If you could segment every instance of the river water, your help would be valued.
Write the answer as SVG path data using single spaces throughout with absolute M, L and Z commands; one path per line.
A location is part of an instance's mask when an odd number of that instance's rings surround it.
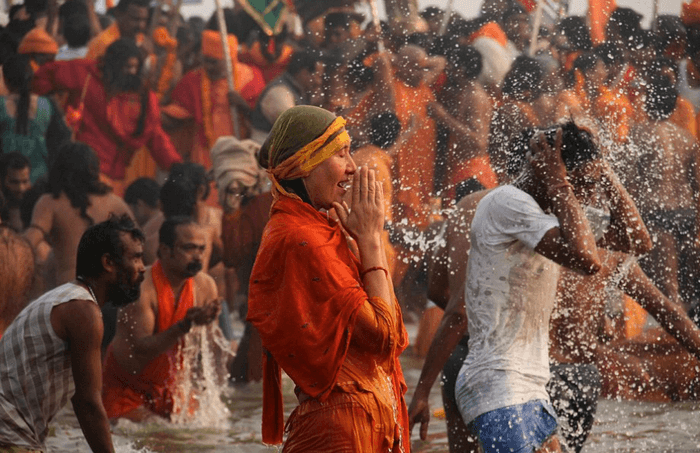
M 164 421 L 136 424 L 121 420 L 113 429 L 115 445 L 118 453 L 179 452 L 231 452 L 252 453 L 275 452 L 276 448 L 264 446 L 261 442 L 262 384 L 255 383 L 240 387 L 223 389 L 222 399 L 225 404 L 202 416 L 192 425 L 174 425 Z M 666 403 L 646 403 L 623 401 L 600 400 L 595 425 L 583 451 L 587 453 L 688 452 L 700 452 L 700 402 Z M 90 451 L 83 437 L 69 404 L 57 417 L 52 426 L 48 444 L 49 451 L 79 453 Z M 417 426 L 412 437 L 414 453 L 448 452 L 445 421 L 434 417 L 430 424 L 428 441 L 419 440 Z M 409 388 L 407 397 L 409 402 L 420 373 L 421 361 L 406 354 L 401 361 Z M 285 410 L 288 414 L 296 405 L 292 382 L 285 375 L 284 382 Z M 441 409 L 440 384 L 436 383 L 430 396 L 433 409 Z M 416 326 L 408 325 L 409 335 L 415 335 Z M 242 332 L 239 324 L 236 330 Z

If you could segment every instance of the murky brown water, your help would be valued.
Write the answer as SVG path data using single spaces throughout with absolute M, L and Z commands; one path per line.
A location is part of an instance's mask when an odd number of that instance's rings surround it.
M 120 421 L 113 429 L 117 451 L 121 453 L 172 452 L 233 452 L 250 453 L 275 452 L 275 448 L 262 445 L 260 428 L 262 395 L 262 385 L 258 383 L 236 388 L 225 388 L 222 397 L 230 414 L 210 414 L 218 420 L 198 420 L 197 426 L 220 426 L 216 428 L 176 426 L 166 422 L 142 424 Z M 584 449 L 586 453 L 610 452 L 621 453 L 654 452 L 700 452 L 700 402 L 664 404 L 601 400 L 593 430 Z M 59 415 L 54 423 L 48 443 L 51 452 L 90 452 L 69 404 Z M 429 431 L 429 438 L 426 442 L 420 441 L 415 428 L 413 438 L 413 453 L 428 453 L 447 452 L 446 428 L 444 420 L 433 418 Z M 409 400 L 419 376 L 421 361 L 406 355 L 402 361 L 409 388 L 408 396 Z M 285 396 L 285 408 L 288 414 L 297 405 L 291 381 L 286 377 L 283 391 Z M 431 403 L 434 410 L 441 407 L 440 389 L 436 383 L 431 394 Z M 415 333 L 415 326 L 409 326 L 409 333 Z M 229 422 L 222 425 L 222 419 L 227 417 Z

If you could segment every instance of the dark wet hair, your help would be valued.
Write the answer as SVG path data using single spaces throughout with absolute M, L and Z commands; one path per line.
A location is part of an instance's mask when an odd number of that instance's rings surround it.
M 88 9 L 86 3 L 82 0 L 68 0 L 63 3 L 59 8 L 58 13 L 59 18 L 64 21 L 67 21 L 69 17 L 77 14 L 87 16 L 88 14 Z
M 647 90 L 645 104 L 645 110 L 652 120 L 663 120 L 670 117 L 676 107 L 678 92 L 669 79 L 657 72 L 658 73 L 651 74 L 647 81 Z
M 115 11 L 122 13 L 126 12 L 129 6 L 133 4 L 133 5 L 138 7 L 149 8 L 150 4 L 149 0 L 120 0 L 118 4 L 115 7 Z
M 421 17 L 425 20 L 429 20 L 436 17 L 442 17 L 444 15 L 445 11 L 440 8 L 436 6 L 428 6 L 419 13 L 420 17 Z
M 4 180 L 10 170 L 21 170 L 25 168 L 31 168 L 30 162 L 25 156 L 18 152 L 13 152 L 9 153 L 0 154 L 0 185 L 4 183 Z
M 405 45 L 414 45 L 419 47 L 427 51 L 431 47 L 432 41 L 432 37 L 427 33 L 417 32 L 409 35 L 405 40 Z
M 68 197 L 73 207 L 80 210 L 80 216 L 87 221 L 90 226 L 95 222 L 87 213 L 87 209 L 90 205 L 89 194 L 101 195 L 109 193 L 112 189 L 99 180 L 100 168 L 99 159 L 95 153 L 88 145 L 78 142 L 68 142 L 60 148 L 53 164 L 49 170 L 49 190 L 56 200 L 63 193 Z
M 688 38 L 686 28 L 679 17 L 675 15 L 659 15 L 655 21 L 657 41 L 657 48 L 659 51 L 663 51 L 675 41 L 680 41 Z
M 586 51 L 591 50 L 593 46 L 590 34 L 590 30 L 587 25 L 584 18 L 580 16 L 571 16 L 563 19 L 556 25 L 556 31 L 566 37 L 570 47 L 568 50 L 573 51 Z
M 606 35 L 609 36 L 612 27 L 617 26 L 623 40 L 629 40 L 632 35 L 641 29 L 641 23 L 642 15 L 630 8 L 618 7 L 612 13 L 608 21 L 606 28 Z
M 359 23 L 363 22 L 364 18 L 363 14 L 357 13 L 350 13 L 340 11 L 342 12 L 332 12 L 327 14 L 324 19 L 324 30 L 326 31 L 337 28 L 348 28 L 353 21 Z
M 172 249 L 175 244 L 177 236 L 176 230 L 178 226 L 196 224 L 195 220 L 189 216 L 173 216 L 167 218 L 160 227 L 159 232 L 159 243 L 167 246 Z
M 149 206 L 153 208 L 157 208 L 160 191 L 160 186 L 153 178 L 141 177 L 132 182 L 127 188 L 124 194 L 124 200 L 127 204 L 136 205 L 138 200 L 141 200 Z
M 613 42 L 608 41 L 594 48 L 594 52 L 605 64 L 607 66 L 624 63 L 625 57 L 624 53 L 620 46 Z
M 317 62 L 324 63 L 324 55 L 319 50 L 311 48 L 307 48 L 305 49 L 296 51 L 292 56 L 287 67 L 286 72 L 291 75 L 295 75 L 305 69 L 312 73 L 315 71 Z
M 105 54 L 102 58 L 102 76 L 105 87 L 109 90 L 111 87 L 115 86 L 117 81 L 122 75 L 123 69 L 130 58 L 137 58 L 139 62 L 139 66 L 138 73 L 140 74 L 143 63 L 143 59 L 141 51 L 133 40 L 122 38 L 109 45 L 106 50 Z M 145 123 L 149 108 L 149 90 L 145 87 L 141 87 L 141 108 L 136 128 L 132 135 L 134 137 L 138 137 L 143 134 L 145 127 Z
M 2 67 L 4 80 L 7 87 L 10 91 L 19 94 L 19 99 L 17 107 L 15 122 L 15 134 L 27 136 L 29 133 L 29 111 L 31 96 L 31 84 L 33 73 L 30 62 L 30 58 L 26 55 L 17 54 L 9 57 L 4 63 Z
M 579 128 L 572 120 L 563 124 L 550 127 L 546 129 L 530 128 L 524 130 L 515 140 L 508 155 L 508 161 L 506 165 L 508 175 L 517 175 L 525 165 L 526 161 L 525 155 L 530 149 L 530 141 L 540 130 L 544 133 L 550 145 L 554 146 L 557 129 L 562 128 L 562 141 L 561 154 L 564 165 L 567 171 L 575 169 L 588 162 L 600 157 L 600 150 L 590 133 L 586 130 Z
M 370 140 L 372 144 L 380 148 L 384 149 L 388 148 L 394 144 L 400 133 L 401 129 L 401 125 L 399 120 L 395 113 L 390 111 L 386 111 L 373 116 L 370 120 Z
M 447 54 L 447 58 L 450 63 L 461 70 L 469 81 L 477 78 L 481 72 L 483 67 L 483 59 L 481 54 L 477 49 L 472 46 L 461 46 L 453 49 Z
M 208 192 L 209 186 L 204 168 L 201 165 L 192 163 L 174 164 L 168 178 L 161 188 L 159 197 L 161 205 L 161 210 L 166 218 L 177 216 L 193 216 L 198 199 L 199 187 L 205 187 L 205 197 L 208 196 Z
M 543 76 L 543 69 L 539 62 L 533 58 L 521 55 L 517 57 L 508 73 L 505 76 L 502 87 L 502 92 L 504 96 L 511 96 L 522 93 L 526 91 L 530 91 L 536 94 L 541 92 L 541 84 Z
M 76 265 L 76 277 L 96 278 L 103 274 L 102 256 L 107 253 L 113 260 L 119 263 L 123 263 L 124 245 L 121 237 L 122 233 L 130 234 L 133 239 L 143 243 L 145 238 L 142 232 L 136 225 L 132 218 L 125 214 L 121 216 L 112 215 L 108 220 L 99 223 L 88 228 L 82 236 L 78 246 Z
M 63 30 L 63 34 L 69 47 L 74 48 L 78 48 L 87 45 L 91 37 L 89 20 L 87 16 L 83 14 L 74 14 L 67 18 L 64 24 Z M 77 0 L 73 0 L 74 3 Z

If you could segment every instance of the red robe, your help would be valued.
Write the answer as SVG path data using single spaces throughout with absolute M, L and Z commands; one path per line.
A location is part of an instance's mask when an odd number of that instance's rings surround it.
M 108 349 L 103 368 L 103 388 L 102 397 L 104 406 L 109 418 L 118 418 L 142 406 L 159 415 L 169 418 L 173 410 L 173 401 L 172 394 L 176 384 L 174 379 L 177 365 L 181 359 L 180 350 L 181 342 L 170 350 L 156 357 L 136 376 L 126 371 L 116 362 L 111 345 Z M 175 302 L 173 291 L 162 269 L 161 262 L 157 261 L 152 267 L 152 276 L 158 300 L 158 314 L 155 333 L 163 332 L 184 318 L 187 312 L 194 305 L 194 278 L 188 279 L 182 289 L 179 300 Z
M 263 377 L 263 443 L 280 444 L 283 437 L 283 405 L 281 387 L 281 369 L 285 371 L 297 385 L 298 395 L 308 396 L 290 417 L 285 452 L 318 451 L 319 443 L 328 451 L 346 451 L 350 444 L 358 451 L 387 451 L 399 442 L 406 453 L 410 450 L 407 409 L 404 398 L 406 387 L 398 358 L 409 342 L 397 302 L 389 303 L 368 296 L 361 284 L 358 261 L 350 250 L 340 225 L 303 202 L 283 196 L 273 205 L 250 280 L 248 320 L 258 329 L 265 349 Z M 372 309 L 381 320 L 382 353 L 370 353 L 350 344 L 359 311 Z M 363 444 L 375 442 L 372 448 L 364 449 Z M 363 415 L 355 418 L 355 411 Z
M 75 133 L 75 140 L 88 144 L 96 153 L 100 161 L 100 172 L 115 180 L 123 180 L 125 171 L 134 153 L 146 145 L 160 167 L 166 171 L 172 164 L 183 161 L 172 144 L 168 136 L 161 127 L 160 110 L 156 95 L 149 91 L 148 108 L 143 133 L 134 138 L 133 134 L 140 114 L 140 95 L 133 93 L 119 94 L 108 99 L 102 80 L 102 76 L 96 62 L 89 60 L 57 61 L 45 64 L 34 74 L 33 89 L 38 95 L 45 95 L 55 91 L 66 91 L 68 95 L 67 104 L 78 110 L 83 97 L 82 116 Z M 81 96 L 85 89 L 85 97 Z

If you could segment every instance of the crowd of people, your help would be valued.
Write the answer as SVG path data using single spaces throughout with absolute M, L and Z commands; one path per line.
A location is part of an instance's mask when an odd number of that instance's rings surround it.
M 233 386 L 263 379 L 263 442 L 285 444 L 285 450 L 410 451 L 410 429 L 417 422 L 425 439 L 431 412 L 427 396 L 441 371 L 450 451 L 581 450 L 590 431 L 599 396 L 660 401 L 699 399 L 700 366 L 700 0 L 684 3 L 680 15 L 656 16 L 647 30 L 638 12 L 626 7 L 580 16 L 544 17 L 517 0 L 484 0 L 479 17 L 468 18 L 433 7 L 377 22 L 350 7 L 325 8 L 313 16 L 286 4 L 274 25 L 253 9 L 236 6 L 210 18 L 183 18 L 172 4 L 123 0 L 99 15 L 92 0 L 29 0 L 12 6 L 0 38 L 0 449 L 43 450 L 52 417 L 70 399 L 92 451 L 113 451 L 108 421 L 197 412 L 196 398 L 176 390 L 186 359 L 180 351 L 196 331 L 222 346 L 215 358 Z M 426 360 L 410 406 L 398 357 L 409 346 L 404 322 L 419 324 L 411 351 Z M 300 404 L 284 425 L 280 371 L 293 379 Z M 222 337 L 232 340 L 231 318 L 246 322 L 232 358 Z

